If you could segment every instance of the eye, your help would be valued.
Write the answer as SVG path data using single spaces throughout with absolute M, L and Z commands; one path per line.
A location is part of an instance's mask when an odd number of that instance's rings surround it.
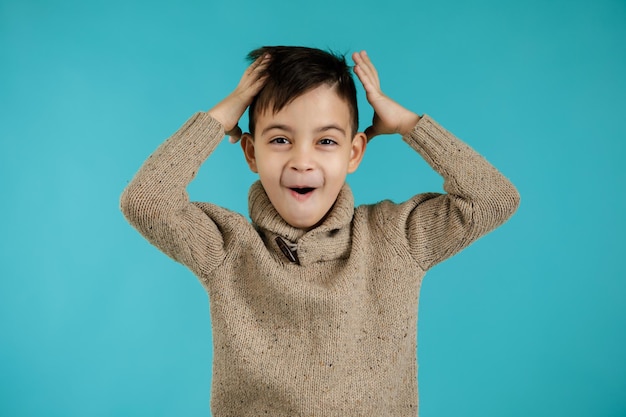
M 289 143 L 288 139 L 287 139 L 283 137 L 276 137 L 269 142 L 272 144 L 287 144 Z
M 323 139 L 322 139 L 318 142 L 322 145 L 335 145 L 338 143 L 334 140 L 329 138 L 325 138 Z

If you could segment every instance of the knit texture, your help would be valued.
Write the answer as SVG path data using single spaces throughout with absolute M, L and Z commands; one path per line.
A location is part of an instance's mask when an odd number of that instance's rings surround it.
M 225 134 L 221 125 L 205 113 L 198 113 L 154 152 L 122 194 L 121 207 L 128 221 L 154 245 L 192 270 L 209 294 L 214 346 L 211 408 L 214 416 L 418 416 L 417 357 L 417 318 L 419 291 L 425 271 L 454 254 L 508 219 L 519 205 L 519 194 L 510 182 L 477 153 L 425 115 L 403 139 L 443 176 L 446 194 L 422 193 L 399 205 L 389 201 L 356 207 L 348 184 L 343 187 L 332 210 L 321 225 L 307 232 L 289 226 L 274 209 L 259 181 L 253 184 L 249 192 L 249 211 L 252 225 L 244 216 L 213 204 L 190 202 L 185 188 Z M 295 263 L 283 251 L 292 250 Z

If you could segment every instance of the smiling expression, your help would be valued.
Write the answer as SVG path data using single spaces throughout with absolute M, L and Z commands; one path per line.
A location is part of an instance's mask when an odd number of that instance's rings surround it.
M 304 229 L 313 228 L 323 220 L 332 207 L 345 181 L 346 175 L 356 170 L 362 158 L 368 140 L 363 133 L 351 133 L 352 118 L 347 103 L 337 95 L 333 87 L 324 84 L 299 96 L 275 114 L 269 109 L 257 115 L 254 138 L 249 134 L 243 135 L 241 144 L 251 170 L 259 174 L 260 180 L 272 204 L 283 219 L 293 227 Z

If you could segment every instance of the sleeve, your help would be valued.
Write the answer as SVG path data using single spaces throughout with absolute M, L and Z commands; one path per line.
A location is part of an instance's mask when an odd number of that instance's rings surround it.
M 218 227 L 210 217 L 196 205 L 190 202 L 186 189 L 187 185 L 192 181 L 201 165 L 217 146 L 225 134 L 221 124 L 206 113 L 196 113 L 176 132 L 169 138 L 147 159 L 133 179 L 123 191 L 120 202 L 121 209 L 127 220 L 151 243 L 175 260 L 188 266 L 194 271 L 211 271 L 220 264 L 224 258 L 223 239 Z
M 445 194 L 433 194 L 416 196 L 413 200 L 413 207 L 407 217 L 406 230 L 410 252 L 424 270 L 428 269 L 458 252 L 480 237 L 504 223 L 516 210 L 519 205 L 520 197 L 515 187 L 500 172 L 469 146 L 444 129 L 428 116 L 424 114 L 411 133 L 402 138 L 422 156 L 433 169 L 443 176 Z

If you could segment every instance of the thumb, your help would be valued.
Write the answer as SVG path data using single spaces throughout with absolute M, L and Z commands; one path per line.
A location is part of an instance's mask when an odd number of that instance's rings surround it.
M 233 129 L 227 132 L 225 132 L 229 137 L 229 142 L 233 144 L 237 143 L 241 138 L 242 134 L 242 130 L 241 129 L 237 124 Z
M 372 125 L 368 127 L 367 127 L 364 132 L 367 137 L 367 140 L 368 142 L 376 136 L 378 135 L 374 126 Z

